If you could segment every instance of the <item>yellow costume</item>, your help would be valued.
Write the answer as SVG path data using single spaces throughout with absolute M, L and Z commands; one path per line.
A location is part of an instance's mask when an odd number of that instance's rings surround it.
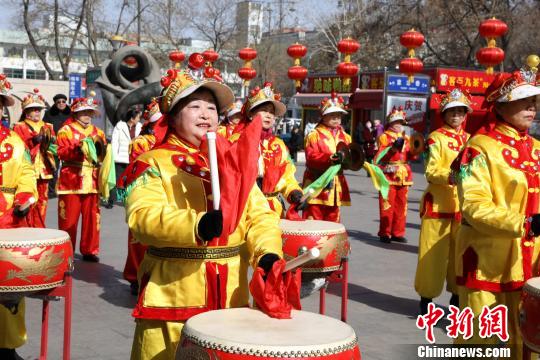
M 284 211 L 279 197 L 280 193 L 284 198 L 288 200 L 291 193 L 295 190 L 302 191 L 295 177 L 296 168 L 291 159 L 286 144 L 279 138 L 273 135 L 268 138 L 261 140 L 260 147 L 261 155 L 259 159 L 259 177 L 262 181 L 261 188 L 268 201 L 271 209 L 280 217 Z
M 533 276 L 538 276 L 538 255 L 540 251 L 540 241 L 526 233 L 526 216 L 540 212 L 540 204 L 539 200 L 540 176 L 537 169 L 540 165 L 540 142 L 500 121 L 494 129 L 486 133 L 473 136 L 467 145 L 461 167 L 458 191 L 463 219 L 456 242 L 456 264 L 457 284 L 464 286 L 460 294 L 460 307 L 471 306 L 477 317 L 483 305 L 506 304 L 509 308 L 508 318 L 509 326 L 510 343 L 520 348 L 522 340 L 516 327 L 519 315 L 517 309 L 520 297 L 521 288 L 526 280 Z M 467 342 L 474 343 L 493 343 L 497 338 L 481 339 L 476 336 Z
M 29 154 L 22 139 L 14 132 L 6 128 L 0 126 L 0 224 L 0 228 L 10 228 L 22 226 L 28 226 L 23 220 L 14 216 L 12 211 L 14 206 L 25 203 L 31 195 L 37 199 L 37 193 L 34 169 L 31 163 Z M 23 299 L 18 306 L 18 311 L 14 314 L 4 306 L 0 304 L 0 348 L 14 349 L 23 345 L 27 340 L 25 325 L 25 305 Z
M 133 315 L 138 319 L 133 349 L 143 349 L 132 353 L 132 359 L 173 359 L 183 321 L 196 314 L 213 309 L 248 306 L 248 291 L 247 271 L 249 265 L 256 267 L 261 256 L 268 253 L 282 254 L 278 216 L 270 210 L 262 193 L 256 186 L 252 189 L 241 219 L 235 231 L 225 240 L 215 240 L 205 243 L 198 237 L 197 231 L 199 220 L 211 206 L 211 194 L 208 161 L 205 154 L 174 135 L 169 135 L 165 144 L 141 155 L 128 173 L 133 177 L 128 180 L 126 205 L 127 221 L 135 239 L 149 247 L 139 270 L 140 296 Z
M 457 289 L 455 281 L 455 240 L 460 221 L 459 204 L 457 196 L 457 190 L 452 179 L 450 166 L 467 141 L 469 135 L 461 129 L 457 130 L 445 125 L 430 134 L 427 141 L 428 151 L 425 173 L 428 184 L 422 199 L 420 212 L 422 220 L 421 224 L 415 285 L 416 292 L 423 298 L 433 299 L 441 294 L 445 279 L 447 283 L 447 290 L 453 294 L 457 294 Z

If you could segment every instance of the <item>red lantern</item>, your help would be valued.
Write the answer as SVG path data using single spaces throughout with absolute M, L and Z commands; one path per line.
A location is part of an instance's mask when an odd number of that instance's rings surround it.
M 478 62 L 486 67 L 486 73 L 491 74 L 493 73 L 493 67 L 501 63 L 504 59 L 505 55 L 503 50 L 497 47 L 496 38 L 502 36 L 507 32 L 508 28 L 507 24 L 502 21 L 495 18 L 491 18 L 482 22 L 479 27 L 479 34 L 487 39 L 487 46 L 477 51 L 476 56 Z
M 399 69 L 401 73 L 408 74 L 413 74 L 421 72 L 423 69 L 423 65 L 422 61 L 416 58 L 405 58 L 400 61 L 399 65 Z M 413 80 L 409 80 L 410 83 Z
M 239 77 L 243 79 L 245 83 L 249 84 L 249 81 L 256 77 L 257 74 L 255 69 L 254 69 L 250 67 L 243 67 L 239 69 L 238 72 Z
M 360 45 L 356 40 L 349 38 L 341 40 L 340 40 L 337 45 L 338 50 L 340 53 L 349 54 L 349 55 L 355 53 L 359 50 L 360 46 Z
M 308 71 L 305 67 L 301 66 L 301 60 L 307 53 L 307 47 L 298 43 L 290 45 L 287 49 L 287 54 L 294 59 L 293 66 L 290 67 L 287 74 L 289 78 L 295 82 L 295 88 L 299 89 L 303 80 L 307 77 Z
M 195 53 L 191 54 L 188 60 L 188 65 L 190 68 L 195 70 L 201 68 L 204 64 L 205 63 L 205 59 L 203 55 L 199 53 Z
M 351 63 L 351 55 L 359 50 L 360 44 L 355 40 L 351 38 L 347 38 L 339 41 L 337 47 L 339 52 L 345 54 L 344 58 L 344 62 L 338 64 L 336 70 L 337 74 L 343 78 L 343 85 L 346 89 L 350 84 L 350 78 L 354 76 L 358 73 L 358 66 Z
M 495 18 L 485 20 L 480 24 L 479 28 L 479 32 L 482 37 L 489 38 L 495 38 L 503 36 L 507 32 L 508 28 L 507 24 L 500 20 Z
M 423 34 L 413 29 L 411 29 L 403 33 L 400 37 L 400 44 L 408 49 L 408 57 L 400 61 L 399 68 L 402 73 L 408 75 L 408 79 L 409 83 L 412 83 L 414 79 L 414 74 L 423 71 L 423 65 L 422 61 L 415 57 L 415 49 L 419 47 L 423 44 L 425 38 Z
M 169 54 L 169 58 L 173 63 L 175 66 L 175 68 L 179 68 L 181 64 L 185 59 L 185 55 L 182 51 L 176 50 L 175 51 L 171 51 Z
M 252 48 L 247 47 L 239 50 L 239 56 L 244 62 L 244 66 L 238 70 L 239 77 L 243 79 L 244 83 L 243 85 L 247 87 L 252 79 L 256 77 L 256 70 L 252 68 L 251 62 L 255 59 L 257 55 L 257 51 Z
M 254 49 L 248 47 L 244 48 L 239 51 L 239 58 L 245 61 L 251 61 L 255 59 L 257 55 L 257 51 Z
M 211 63 L 213 63 L 219 59 L 219 54 L 213 50 L 211 49 L 205 51 L 201 54 L 204 56 L 205 60 Z
M 135 57 L 131 56 L 130 56 L 123 58 L 123 62 L 130 67 L 135 67 L 139 64 L 138 63 Z

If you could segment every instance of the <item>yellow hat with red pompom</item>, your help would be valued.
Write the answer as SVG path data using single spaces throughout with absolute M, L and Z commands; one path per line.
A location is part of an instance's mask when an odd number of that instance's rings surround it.
M 341 96 L 338 96 L 336 92 L 332 92 L 330 98 L 324 98 L 321 102 L 319 109 L 321 116 L 324 116 L 331 113 L 340 113 L 347 114 L 347 106 L 344 100 Z
M 96 112 L 94 113 L 99 113 L 99 102 L 94 98 L 96 94 L 94 93 L 96 92 L 91 91 L 88 97 L 76 98 L 73 102 L 71 106 L 71 109 L 72 113 L 80 112 L 83 111 L 88 110 Z
M 286 106 L 281 101 L 281 94 L 275 91 L 273 87 L 271 82 L 266 82 L 263 84 L 263 88 L 258 87 L 258 86 L 251 90 L 248 96 L 245 106 L 245 112 L 246 114 L 258 106 L 266 103 L 270 103 L 274 105 L 275 115 L 278 116 L 283 116 L 286 112 Z
M 6 106 L 10 106 L 14 105 L 15 102 L 13 97 L 11 94 L 12 87 L 11 83 L 7 80 L 7 78 L 5 74 L 0 74 L 0 95 L 3 99 L 3 104 Z
M 209 90 L 215 97 L 218 103 L 217 105 L 220 113 L 226 110 L 234 101 L 234 93 L 228 86 L 223 83 L 218 70 L 212 67 L 205 66 L 205 59 L 203 55 L 199 53 L 194 53 L 189 57 L 188 64 L 188 68 L 182 69 L 168 69 L 166 76 L 162 77 L 161 82 L 163 88 L 160 99 L 160 109 L 163 114 L 168 114 L 180 100 L 190 95 L 199 89 L 203 88 Z
M 441 113 L 448 109 L 456 107 L 465 107 L 470 114 L 472 111 L 471 105 L 472 103 L 472 98 L 468 91 L 459 87 L 456 87 L 442 96 L 439 108 L 440 108 Z
M 493 81 L 486 90 L 485 97 L 484 106 L 488 106 L 496 102 L 510 102 L 534 96 L 540 95 L 540 89 L 537 85 L 537 72 L 535 68 L 526 67 L 509 74 L 498 73 Z
M 228 108 L 225 114 L 226 117 L 229 118 L 241 112 L 244 105 L 243 101 L 237 100 Z
M 400 106 L 399 108 L 393 107 L 391 112 L 390 113 L 387 117 L 387 123 L 389 124 L 397 121 L 401 121 L 405 124 L 407 124 L 406 117 L 406 113 L 403 109 L 404 108 Z
M 160 110 L 159 105 L 159 104 L 156 98 L 152 98 L 152 101 L 148 105 L 146 109 L 143 114 L 143 119 L 147 122 L 153 123 L 157 121 L 163 116 Z
M 35 88 L 32 93 L 31 93 L 24 97 L 22 101 L 21 106 L 23 110 L 30 108 L 39 108 L 41 109 L 46 108 L 45 101 L 44 97 L 40 94 L 39 93 L 39 89 Z

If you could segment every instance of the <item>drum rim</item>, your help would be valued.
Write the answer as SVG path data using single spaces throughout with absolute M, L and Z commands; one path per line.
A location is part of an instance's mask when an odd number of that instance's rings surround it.
M 292 232 L 284 231 L 282 228 L 281 231 L 283 236 L 296 236 L 313 235 L 317 236 L 334 235 L 344 235 L 348 240 L 348 235 L 346 229 L 344 228 L 340 230 L 330 230 L 326 231 L 316 230 L 304 230 L 296 232 Z
M 0 249 L 5 248 L 15 248 L 20 247 L 25 248 L 39 246 L 47 246 L 60 245 L 66 243 L 71 243 L 70 238 L 68 233 L 62 230 L 57 229 L 43 228 L 32 228 L 22 227 L 24 228 L 4 229 L 0 229 Z M 32 233 L 42 232 L 44 231 L 50 231 L 53 236 L 50 238 L 44 239 L 14 240 L 4 239 L 2 233 L 6 233 L 22 232 L 26 231 Z
M 0 286 L 0 292 L 13 293 L 32 292 L 44 290 L 61 286 L 64 282 L 64 278 L 63 280 L 41 284 L 32 285 L 16 286 Z
M 353 328 L 349 324 L 339 322 L 350 329 L 350 335 L 331 344 L 289 345 L 278 344 L 280 345 L 249 344 L 239 343 L 233 340 L 229 340 L 221 338 L 212 334 L 204 334 L 190 326 L 189 319 L 185 324 L 182 330 L 180 343 L 187 339 L 195 345 L 207 349 L 221 351 L 227 353 L 246 355 L 255 355 L 273 358 L 294 357 L 314 357 L 338 354 L 354 349 L 358 346 L 358 338 Z M 318 316 L 327 316 L 311 313 Z
M 523 287 L 523 291 L 536 296 L 540 297 L 540 288 L 538 288 L 532 285 L 533 284 L 529 281 L 532 279 L 530 279 L 526 281 L 524 286 Z M 536 278 L 531 278 L 534 279 L 539 279 L 539 277 L 534 277 Z

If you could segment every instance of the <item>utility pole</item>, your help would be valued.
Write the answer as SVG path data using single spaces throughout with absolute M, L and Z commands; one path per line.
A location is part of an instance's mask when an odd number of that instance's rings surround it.
M 137 45 L 140 46 L 141 46 L 141 0 L 137 0 Z

